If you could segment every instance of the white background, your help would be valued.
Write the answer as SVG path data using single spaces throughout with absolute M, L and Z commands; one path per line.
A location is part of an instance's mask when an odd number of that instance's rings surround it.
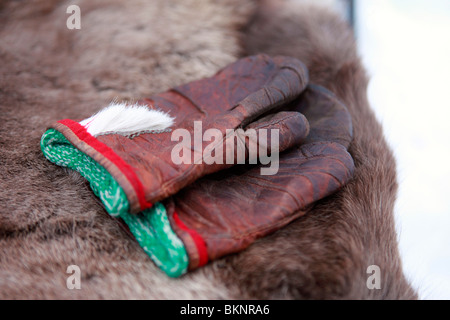
M 355 0 L 356 8 L 356 33 L 360 53 L 371 78 L 368 93 L 370 102 L 384 128 L 386 137 L 394 151 L 397 160 L 400 189 L 395 211 L 401 251 L 405 273 L 419 293 L 421 299 L 450 299 L 450 96 L 450 0 Z

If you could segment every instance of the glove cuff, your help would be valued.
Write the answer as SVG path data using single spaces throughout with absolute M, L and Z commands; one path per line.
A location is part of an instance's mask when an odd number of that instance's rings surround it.
M 113 175 L 104 166 L 124 169 L 119 157 L 107 152 L 113 152 L 93 137 L 86 135 L 79 124 L 70 120 L 64 120 L 46 131 L 41 139 L 41 148 L 46 158 L 55 164 L 75 170 L 88 180 L 95 195 L 99 197 L 104 205 L 107 212 L 113 217 L 122 219 L 139 244 L 158 267 L 162 269 L 168 276 L 177 277 L 187 272 L 189 264 L 189 257 L 184 244 L 172 228 L 165 207 L 159 202 L 137 214 L 131 214 L 129 197 Z M 180 220 L 178 228 L 195 235 L 193 231 L 189 231 Z M 68 138 L 78 142 L 76 148 Z M 199 261 L 204 264 L 208 261 L 203 259 Z M 55 129 L 57 128 L 66 133 L 66 135 Z M 201 244 L 199 236 L 195 239 Z M 121 170 L 120 175 L 126 175 Z M 201 252 L 200 249 L 193 252 Z

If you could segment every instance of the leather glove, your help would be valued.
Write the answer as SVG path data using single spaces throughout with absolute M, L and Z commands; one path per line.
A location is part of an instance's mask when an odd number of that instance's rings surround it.
M 279 129 L 279 150 L 283 150 L 299 143 L 308 133 L 309 127 L 305 118 L 300 114 L 292 111 L 273 113 L 275 109 L 292 101 L 305 89 L 308 81 L 308 73 L 306 67 L 297 59 L 286 57 L 270 57 L 266 55 L 258 55 L 241 59 L 223 69 L 212 77 L 192 82 L 140 101 L 151 109 L 158 109 L 176 117 L 172 129 L 184 129 L 195 137 L 194 121 L 202 121 L 202 133 L 211 127 L 219 130 L 224 139 L 215 143 L 227 144 L 226 129 Z M 178 141 L 172 141 L 170 132 L 135 132 L 133 137 L 113 132 L 107 132 L 95 137 L 88 132 L 86 127 L 75 121 L 66 119 L 60 121 L 51 127 L 63 135 L 70 144 L 102 166 L 113 178 L 126 195 L 126 199 L 118 203 L 116 186 L 109 186 L 107 191 L 96 182 L 91 182 L 92 187 L 101 198 L 110 214 L 119 215 L 124 212 L 136 213 L 151 207 L 153 203 L 166 198 L 203 176 L 233 166 L 225 162 L 210 164 L 206 161 L 194 162 L 196 158 L 203 161 L 207 144 L 185 146 L 188 151 L 192 151 L 194 159 L 191 163 L 174 164 L 171 158 L 172 152 Z M 59 140 L 46 135 L 41 142 L 42 149 L 50 160 L 66 166 L 71 166 L 80 172 L 84 169 L 73 163 L 69 165 L 64 160 L 64 156 L 52 157 L 52 143 L 60 146 Z M 236 154 L 240 148 L 249 149 L 249 144 L 259 143 L 248 139 L 234 139 Z M 246 152 L 247 159 L 259 156 Z
M 189 269 L 194 269 L 227 254 L 241 251 L 257 239 L 277 230 L 306 213 L 315 202 L 335 192 L 349 181 L 352 176 L 354 167 L 352 158 L 347 149 L 352 138 L 352 127 L 351 118 L 345 106 L 329 91 L 319 86 L 309 85 L 299 98 L 284 109 L 304 114 L 310 123 L 310 133 L 304 142 L 281 153 L 279 161 L 279 172 L 274 175 L 260 175 L 260 166 L 236 166 L 202 178 L 163 202 L 166 208 L 171 227 L 184 244 L 189 258 Z
M 311 127 L 309 134 L 303 142 L 280 154 L 278 174 L 272 175 L 260 175 L 260 166 L 240 165 L 203 177 L 166 200 L 137 215 L 122 215 L 122 225 L 139 243 L 156 264 L 170 276 L 176 277 L 225 255 L 243 250 L 257 239 L 275 231 L 308 212 L 316 202 L 335 192 L 351 179 L 354 168 L 352 157 L 347 151 L 352 138 L 352 126 L 351 119 L 346 107 L 329 91 L 319 86 L 309 85 L 299 98 L 292 103 L 279 109 L 302 113 L 308 118 Z
M 75 121 L 62 120 L 46 132 L 41 139 L 41 147 L 46 157 L 57 164 L 75 169 L 88 179 L 94 192 L 102 201 L 110 214 L 121 218 L 142 247 L 158 266 L 170 276 L 178 276 L 221 256 L 242 250 L 258 238 L 277 230 L 306 212 L 314 202 L 336 191 L 350 179 L 353 171 L 353 162 L 346 150 L 351 139 L 351 119 L 345 107 L 328 90 L 312 85 L 299 96 L 304 89 L 307 73 L 296 59 L 277 57 L 257 56 L 239 60 L 209 79 L 217 90 L 211 93 L 206 80 L 179 87 L 144 101 L 165 111 L 178 110 L 176 127 L 189 128 L 189 123 L 198 118 L 211 125 L 231 123 L 233 128 L 274 128 L 280 131 L 280 150 L 288 149 L 280 155 L 278 174 L 271 176 L 260 176 L 261 166 L 239 165 L 226 170 L 226 165 L 212 170 L 207 167 L 195 178 L 222 169 L 201 179 L 190 185 L 189 168 L 183 167 L 180 171 L 183 183 L 163 194 L 169 195 L 187 185 L 183 190 L 149 209 L 149 190 L 145 186 L 153 177 L 159 181 L 171 181 L 161 162 L 153 159 L 167 155 L 167 149 L 160 147 L 169 144 L 167 134 L 140 134 L 141 140 L 130 139 L 115 133 L 94 137 Z M 218 111 L 209 101 L 223 103 L 226 96 L 225 112 Z M 151 151 L 155 152 L 152 161 L 145 158 Z M 182 112 L 184 103 L 193 112 Z M 254 142 L 245 141 L 246 150 Z M 217 116 L 211 122 L 206 118 L 211 115 Z M 146 209 L 136 214 L 132 214 L 140 209 Z

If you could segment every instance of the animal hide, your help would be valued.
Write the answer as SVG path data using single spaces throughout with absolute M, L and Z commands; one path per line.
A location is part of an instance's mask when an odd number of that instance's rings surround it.
M 106 0 L 77 2 L 81 10 L 81 30 L 66 28 L 68 1 L 37 0 L 25 6 L 15 1 L 0 1 L 0 208 L 0 298 L 91 299 L 241 299 L 415 299 L 417 295 L 405 278 L 399 254 L 393 212 L 397 188 L 395 159 L 383 136 L 383 132 L 368 104 L 366 94 L 367 78 L 357 54 L 351 29 L 334 13 L 323 7 L 298 1 L 186 0 L 180 1 Z M 307 214 L 275 233 L 256 242 L 243 252 L 222 258 L 177 280 L 170 279 L 156 267 L 141 248 L 105 211 L 83 178 L 79 174 L 52 164 L 45 159 L 39 147 L 40 137 L 49 124 L 64 118 L 88 117 L 114 99 L 132 101 L 211 74 L 240 57 L 259 53 L 293 56 L 304 62 L 309 69 L 311 82 L 324 86 L 335 93 L 348 107 L 353 119 L 353 139 L 349 150 L 355 162 L 354 178 L 339 192 L 322 200 Z M 81 270 L 81 290 L 69 290 L 66 285 L 68 265 L 78 265 Z M 367 267 L 378 264 L 381 271 L 381 289 L 367 288 Z

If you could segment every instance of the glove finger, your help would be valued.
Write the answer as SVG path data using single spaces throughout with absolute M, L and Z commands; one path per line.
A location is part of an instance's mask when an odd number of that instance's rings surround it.
M 241 126 L 244 126 L 266 113 L 297 98 L 306 87 L 309 80 L 308 72 L 306 66 L 298 60 L 293 58 L 279 56 L 274 58 L 275 63 L 279 66 L 280 70 L 273 78 L 271 82 L 255 92 L 249 95 L 237 104 L 230 112 L 230 116 L 236 118 L 239 122 Z
M 210 166 L 205 169 L 210 173 L 217 171 L 218 166 L 222 169 L 230 167 L 237 164 L 255 164 L 259 163 L 266 164 L 279 159 L 279 153 L 294 146 L 299 145 L 307 136 L 309 132 L 309 126 L 308 121 L 302 113 L 290 111 L 291 112 L 282 112 L 268 115 L 249 125 L 245 129 L 229 130 L 223 139 L 216 143 L 212 143 L 205 147 L 202 153 L 203 155 L 202 161 Z
M 280 112 L 275 114 L 271 114 L 262 118 L 257 121 L 250 124 L 246 127 L 246 133 L 250 130 L 257 132 L 258 140 L 252 139 L 248 139 L 246 142 L 246 148 L 249 154 L 248 157 L 250 163 L 257 159 L 261 159 L 268 156 L 274 156 L 274 153 L 282 152 L 292 147 L 300 145 L 308 135 L 310 130 L 309 123 L 305 116 L 298 112 Z
M 322 87 L 310 84 L 298 100 L 290 110 L 294 110 L 303 113 L 308 120 L 310 125 L 310 132 L 304 143 L 324 141 L 331 141 L 339 143 L 347 149 L 352 139 L 352 120 L 347 108 L 333 93 Z

